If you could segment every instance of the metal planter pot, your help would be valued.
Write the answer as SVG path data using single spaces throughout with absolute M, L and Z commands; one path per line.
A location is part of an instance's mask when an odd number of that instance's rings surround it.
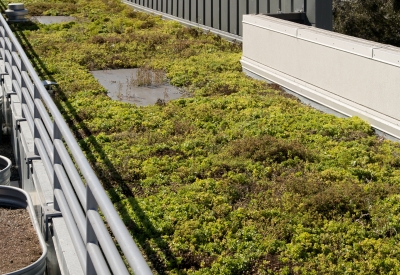
M 21 269 L 5 274 L 8 275 L 42 275 L 45 273 L 46 265 L 47 248 L 43 236 L 42 236 L 38 222 L 36 218 L 32 202 L 29 195 L 25 191 L 21 189 L 9 186 L 0 186 L 0 206 L 6 207 L 19 208 L 26 208 L 29 214 L 34 228 L 36 232 L 43 252 L 40 258 L 35 262 Z
M 12 163 L 11 160 L 3 156 L 0 156 L 0 185 L 6 185 L 6 186 L 10 185 L 11 167 Z

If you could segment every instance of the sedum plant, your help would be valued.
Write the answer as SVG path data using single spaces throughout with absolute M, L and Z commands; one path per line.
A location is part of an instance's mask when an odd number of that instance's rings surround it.
M 400 266 L 399 229 L 400 145 L 378 137 L 367 123 L 356 117 L 345 119 L 322 113 L 303 104 L 274 85 L 248 78 L 240 71 L 241 45 L 225 41 L 217 36 L 151 15 L 138 12 L 116 0 L 65 1 L 27 0 L 24 5 L 36 15 L 59 14 L 75 16 L 75 22 L 46 25 L 35 23 L 22 23 L 11 25 L 41 77 L 57 81 L 59 85 L 55 100 L 129 230 L 149 263 L 155 274 L 398 274 Z M 185 90 L 188 96 L 162 104 L 143 107 L 111 100 L 89 71 L 103 69 L 136 68 L 165 72 L 169 82 Z

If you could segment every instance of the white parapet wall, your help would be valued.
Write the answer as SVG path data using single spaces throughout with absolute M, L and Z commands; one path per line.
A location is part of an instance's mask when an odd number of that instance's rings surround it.
M 400 48 L 390 46 L 331 32 L 262 15 L 243 15 L 243 55 L 241 60 L 243 71 L 251 75 L 260 77 L 276 83 L 298 94 L 330 108 L 347 116 L 358 116 L 370 122 L 373 127 L 400 139 L 400 106 L 396 104 L 400 103 Z

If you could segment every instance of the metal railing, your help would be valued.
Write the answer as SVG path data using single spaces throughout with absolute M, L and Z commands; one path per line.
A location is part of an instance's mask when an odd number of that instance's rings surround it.
M 0 49 L 5 68 L 5 72 L 11 81 L 12 91 L 8 91 L 5 98 L 9 107 L 10 95 L 16 94 L 21 102 L 22 116 L 16 118 L 15 122 L 26 121 L 34 139 L 34 152 L 28 152 L 26 157 L 28 162 L 40 158 L 45 168 L 47 175 L 54 187 L 54 213 L 61 212 L 69 232 L 81 266 L 85 274 L 129 274 L 128 270 L 98 211 L 101 210 L 130 267 L 135 274 L 147 275 L 152 273 L 149 267 L 118 214 L 70 130 L 48 92 L 43 85 L 25 53 L 4 18 L 0 15 Z M 84 178 L 86 186 L 81 178 L 80 173 Z M 74 161 L 70 158 L 69 151 L 73 157 Z M 74 166 L 78 166 L 79 172 Z
M 129 3 L 138 8 L 144 7 L 147 10 L 152 10 L 190 22 L 210 27 L 214 29 L 240 36 L 242 36 L 243 31 L 242 24 L 243 15 L 248 14 L 270 14 L 293 13 L 304 12 L 308 23 L 314 26 L 328 30 L 332 30 L 332 0 L 124 0 L 125 3 Z

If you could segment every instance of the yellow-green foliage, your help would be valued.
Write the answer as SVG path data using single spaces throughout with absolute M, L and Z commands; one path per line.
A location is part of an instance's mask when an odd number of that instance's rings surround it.
M 368 124 L 357 118 L 344 119 L 321 113 L 304 105 L 282 92 L 244 75 L 240 67 L 241 47 L 213 35 L 147 14 L 136 12 L 115 0 L 69 1 L 51 1 L 35 0 L 24 3 L 37 14 L 64 14 L 76 16 L 76 22 L 47 25 L 17 24 L 12 26 L 42 78 L 56 80 L 60 85 L 56 101 L 124 221 L 156 274 L 399 274 L 400 196 L 400 145 L 376 137 Z M 172 84 L 185 88 L 193 96 L 172 101 L 165 105 L 141 107 L 110 100 L 103 89 L 87 71 L 95 69 L 131 68 L 144 67 L 165 71 Z

